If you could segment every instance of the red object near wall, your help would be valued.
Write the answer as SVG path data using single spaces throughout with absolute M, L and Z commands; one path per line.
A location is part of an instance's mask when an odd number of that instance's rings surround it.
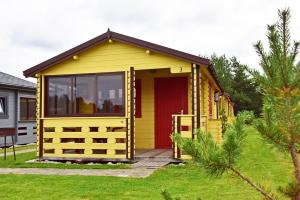
M 172 132 L 172 114 L 180 114 L 182 111 L 184 115 L 188 113 L 188 77 L 171 77 L 169 78 L 156 78 L 154 82 L 155 94 L 155 138 L 155 148 L 172 148 L 172 142 L 170 137 Z
M 211 104 L 213 104 L 212 95 L 212 87 L 210 83 L 209 84 L 209 118 L 212 119 L 212 109 L 213 105 Z
M 135 104 L 136 109 L 135 112 L 135 117 L 137 118 L 141 118 L 142 116 L 142 107 L 141 102 L 142 104 L 141 97 L 141 79 L 136 79 L 135 82 L 136 95 Z

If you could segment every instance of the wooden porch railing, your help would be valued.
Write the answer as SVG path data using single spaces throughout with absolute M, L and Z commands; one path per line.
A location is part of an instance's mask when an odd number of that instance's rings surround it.
M 195 125 L 194 120 L 195 115 L 179 114 L 174 114 L 176 115 L 172 115 L 172 127 L 173 133 L 177 133 L 181 134 L 182 137 L 189 138 L 194 138 Z M 178 159 L 189 159 L 190 157 L 190 156 L 185 154 L 185 153 L 180 150 L 176 143 L 173 143 L 173 158 Z
M 193 115 L 185 115 L 175 114 L 177 115 L 172 115 L 172 129 L 173 133 L 177 133 L 181 134 L 182 137 L 187 138 L 195 138 L 195 130 L 196 128 L 194 124 L 195 124 L 195 116 Z M 202 131 L 206 132 L 210 132 L 213 136 L 214 139 L 219 142 L 221 141 L 221 121 L 217 119 L 209 120 L 207 115 L 201 115 L 200 123 L 201 121 L 200 127 Z M 191 157 L 180 150 L 176 143 L 173 143 L 173 158 L 178 159 L 190 159 Z
M 128 122 L 128 118 L 123 117 L 119 118 L 112 117 L 110 118 L 79 118 L 57 119 L 43 119 L 43 156 L 46 158 L 74 158 L 105 159 L 128 159 L 130 154 L 129 150 L 130 148 L 130 142 Z

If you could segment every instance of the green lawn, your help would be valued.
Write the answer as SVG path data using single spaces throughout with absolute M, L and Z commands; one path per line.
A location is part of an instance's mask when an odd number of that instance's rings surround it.
M 70 199 L 74 200 L 101 199 L 162 199 L 160 193 L 162 189 L 166 189 L 175 197 L 180 197 L 184 200 L 200 197 L 204 200 L 217 199 L 227 200 L 236 199 L 262 199 L 258 193 L 239 179 L 234 177 L 230 174 L 226 174 L 220 178 L 209 177 L 203 170 L 192 166 L 170 166 L 157 171 L 151 176 L 147 178 L 130 178 L 108 177 L 61 176 L 21 175 L 0 175 L 0 200 L 11 199 Z M 263 143 L 258 135 L 251 129 L 249 129 L 248 143 L 245 147 L 244 155 L 239 164 L 241 171 L 253 179 L 266 186 L 275 190 L 279 186 L 287 183 L 292 172 L 292 167 L 288 159 L 274 149 L 267 147 Z
M 36 147 L 36 145 L 34 144 L 30 145 L 24 145 L 15 147 L 15 151 L 25 150 L 28 149 L 35 149 Z M 7 148 L 6 151 L 9 152 L 13 152 L 13 148 L 11 147 L 9 148 Z M 0 148 L 0 153 L 1 155 L 4 151 L 4 148 Z

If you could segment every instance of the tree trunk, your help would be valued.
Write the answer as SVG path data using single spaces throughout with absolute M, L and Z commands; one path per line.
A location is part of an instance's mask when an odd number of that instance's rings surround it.
M 294 170 L 296 182 L 297 187 L 297 191 L 296 195 L 291 199 L 294 200 L 300 200 L 300 166 L 297 152 L 296 145 L 294 142 L 290 147 L 290 152 L 294 167 L 295 171 Z
M 294 173 L 296 181 L 297 191 L 294 197 L 292 197 L 292 200 L 300 200 L 300 167 L 297 150 L 296 147 L 297 139 L 297 135 L 295 123 L 293 117 L 292 119 L 292 114 L 291 95 L 289 91 L 287 101 L 286 100 L 287 105 L 287 126 L 289 131 L 291 135 L 291 144 L 289 148 L 292 160 L 294 167 Z
M 248 178 L 239 172 L 239 171 L 232 167 L 229 167 L 230 170 L 239 177 L 245 181 L 256 190 L 263 195 L 266 199 L 271 200 L 275 200 L 275 198 L 270 195 L 270 194 L 265 191 L 260 187 L 258 186 L 254 183 Z

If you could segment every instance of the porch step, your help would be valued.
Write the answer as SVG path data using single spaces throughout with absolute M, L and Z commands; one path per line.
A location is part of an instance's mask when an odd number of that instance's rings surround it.
M 151 158 L 145 158 L 147 159 L 143 159 L 139 161 L 134 164 L 133 163 L 133 168 L 138 168 L 155 169 L 160 168 L 170 163 L 170 161 L 169 161 L 164 158 L 165 159 Z

